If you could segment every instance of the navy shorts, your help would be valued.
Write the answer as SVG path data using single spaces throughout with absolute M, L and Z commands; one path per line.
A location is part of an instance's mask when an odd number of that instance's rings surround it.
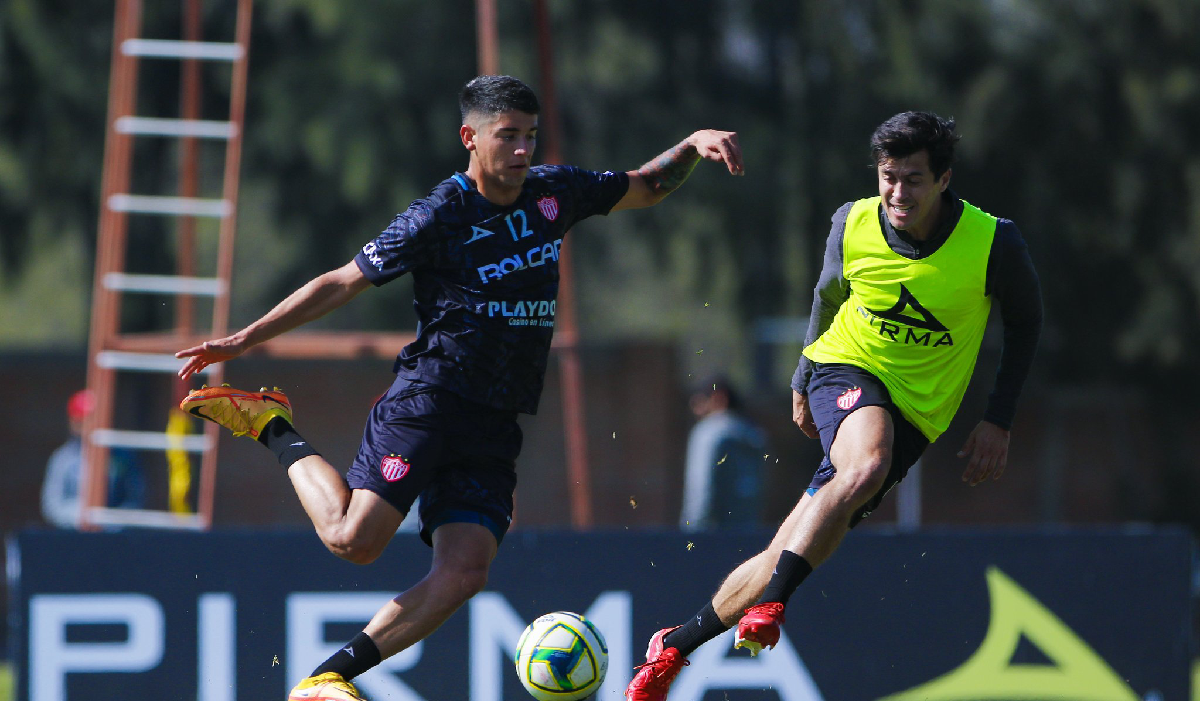
M 431 545 L 433 530 L 447 522 L 481 523 L 494 534 L 498 543 L 503 539 L 511 521 L 516 480 L 515 463 L 523 442 L 516 412 L 500 410 L 468 400 L 443 388 L 398 377 L 387 393 L 375 403 L 365 427 L 361 447 L 345 478 L 351 488 L 373 491 L 405 515 L 419 496 L 419 530 L 422 540 Z
M 834 477 L 836 470 L 830 460 L 830 450 L 842 421 L 857 409 L 869 406 L 879 406 L 885 408 L 892 418 L 894 430 L 891 465 L 881 489 L 851 517 L 850 527 L 855 526 L 877 508 L 889 490 L 903 479 L 909 469 L 920 457 L 929 444 L 928 439 L 900 413 L 883 383 L 871 373 L 855 366 L 840 364 L 815 364 L 807 389 L 810 410 L 818 430 L 825 455 L 807 490 L 808 494 L 814 494 Z

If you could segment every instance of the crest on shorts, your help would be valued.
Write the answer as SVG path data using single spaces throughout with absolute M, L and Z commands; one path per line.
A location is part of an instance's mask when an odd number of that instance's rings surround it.
M 380 468 L 382 475 L 389 483 L 400 479 L 406 475 L 412 465 L 401 456 L 392 454 L 387 456 L 382 459 Z
M 843 392 L 837 399 L 836 404 L 840 410 L 844 411 L 853 407 L 861 397 L 862 391 L 861 387 L 854 387 Z
M 559 213 L 559 208 L 556 196 L 547 196 L 537 200 L 537 206 L 544 218 L 549 221 L 555 221 Z

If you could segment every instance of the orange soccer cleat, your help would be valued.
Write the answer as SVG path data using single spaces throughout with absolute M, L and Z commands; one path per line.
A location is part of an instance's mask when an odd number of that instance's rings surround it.
M 327 672 L 322 674 L 309 677 L 301 681 L 289 694 L 288 701 L 367 701 L 360 694 L 354 685 L 347 681 L 339 674 L 335 672 Z
M 180 408 L 193 415 L 216 423 L 231 430 L 235 436 L 248 435 L 256 440 L 265 426 L 276 416 L 283 417 L 287 422 L 292 423 L 292 408 L 287 396 L 277 388 L 269 391 L 264 387 L 258 393 L 235 389 L 227 385 L 217 387 L 205 387 L 191 392 L 180 404 Z

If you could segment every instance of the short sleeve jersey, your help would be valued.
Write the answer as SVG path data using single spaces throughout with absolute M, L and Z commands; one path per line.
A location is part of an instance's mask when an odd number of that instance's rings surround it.
M 465 174 L 459 173 L 437 185 L 426 197 L 415 201 L 356 255 L 355 263 L 376 287 L 407 273 L 414 275 L 414 303 L 418 317 L 417 339 L 399 353 L 395 370 L 400 376 L 444 387 L 468 399 L 500 409 L 534 414 L 540 398 L 554 326 L 559 278 L 559 258 L 565 234 L 574 224 L 594 214 L 606 214 L 627 192 L 629 181 L 626 173 L 596 172 L 571 167 L 542 165 L 531 168 L 518 198 L 508 206 L 495 205 L 482 196 Z

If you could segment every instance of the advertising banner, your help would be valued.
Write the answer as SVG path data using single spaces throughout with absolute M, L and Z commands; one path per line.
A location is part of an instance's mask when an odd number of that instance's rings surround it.
M 1140 701 L 1187 700 L 1190 679 L 1192 540 L 1183 530 L 943 531 L 902 534 L 865 528 L 850 533 L 838 553 L 809 577 L 789 603 L 784 636 L 777 647 L 755 657 L 732 649 L 730 633 L 698 649 L 671 689 L 670 701 Z M 14 662 L 19 701 L 129 701 L 243 701 L 285 698 L 288 689 L 355 634 L 379 607 L 426 574 L 431 551 L 414 536 L 403 534 L 370 566 L 351 565 L 326 552 L 313 533 L 256 531 L 175 533 L 130 530 L 116 533 L 24 532 L 8 541 Z M 609 673 L 597 701 L 618 701 L 653 632 L 686 621 L 705 604 L 727 571 L 759 551 L 771 533 L 754 530 L 708 534 L 665 532 L 512 532 L 501 547 L 486 588 L 431 637 L 355 680 L 371 701 L 515 701 L 529 698 L 513 671 L 513 651 L 524 626 L 542 613 L 563 609 L 584 614 L 603 632 L 609 648 Z

